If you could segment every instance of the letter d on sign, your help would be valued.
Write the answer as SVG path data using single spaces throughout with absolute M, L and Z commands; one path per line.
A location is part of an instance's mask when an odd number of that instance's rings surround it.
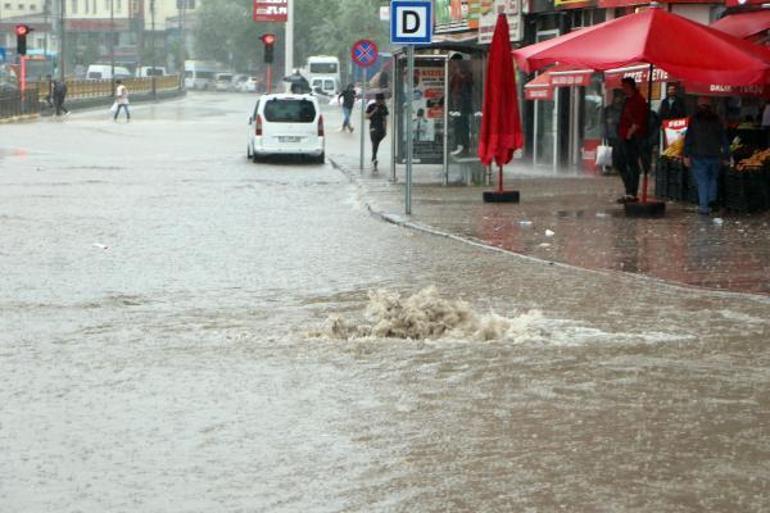
M 404 9 L 402 12 L 402 29 L 404 34 L 413 34 L 417 33 L 420 29 L 420 19 L 418 13 L 414 11 Z

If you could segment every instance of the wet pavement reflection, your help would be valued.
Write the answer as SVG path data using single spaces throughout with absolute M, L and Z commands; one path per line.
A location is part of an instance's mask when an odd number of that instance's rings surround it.
M 770 299 L 674 286 L 630 276 L 550 265 L 382 223 L 368 213 L 366 203 L 391 201 L 399 189 L 377 180 L 365 189 L 331 166 L 288 162 L 254 164 L 245 157 L 246 123 L 253 99 L 243 94 L 193 94 L 182 100 L 134 108 L 131 124 L 114 124 L 103 111 L 76 113 L 68 118 L 0 127 L 0 511 L 268 511 L 272 512 L 487 511 L 762 512 L 770 500 L 770 352 Z M 547 207 L 547 224 L 532 212 L 516 217 L 494 208 L 465 208 L 473 199 L 465 190 L 419 187 L 418 200 L 434 200 L 430 216 L 463 234 L 490 239 L 535 255 L 591 253 L 582 257 L 644 270 L 672 257 L 655 254 L 644 224 L 623 224 L 588 207 Z M 714 258 L 711 226 L 706 226 L 700 243 L 685 233 L 684 213 L 665 221 L 681 227 L 680 258 L 694 266 Z M 332 132 L 336 112 L 329 109 L 327 154 L 355 160 L 357 136 Z M 577 234 L 589 219 L 589 232 L 606 226 L 628 235 L 590 244 Z M 525 194 L 547 196 L 547 187 L 520 183 Z

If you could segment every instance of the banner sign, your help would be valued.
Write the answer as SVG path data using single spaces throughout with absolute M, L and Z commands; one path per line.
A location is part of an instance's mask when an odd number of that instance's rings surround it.
M 288 0 L 253 0 L 253 21 L 258 22 L 286 22 L 288 18 Z
M 479 44 L 487 44 L 491 43 L 498 15 L 505 14 L 509 25 L 509 34 L 511 42 L 520 42 L 523 38 L 523 23 L 522 0 L 481 0 L 480 9 L 478 40 Z

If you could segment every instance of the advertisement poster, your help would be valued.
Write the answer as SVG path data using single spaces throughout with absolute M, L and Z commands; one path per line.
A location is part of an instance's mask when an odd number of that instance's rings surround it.
M 415 64 L 414 83 L 414 97 L 412 101 L 412 119 L 406 119 L 406 99 L 404 93 L 406 86 L 405 62 L 401 62 L 399 68 L 399 74 L 401 81 L 400 107 L 399 126 L 397 157 L 399 162 L 405 162 L 406 134 L 411 133 L 413 138 L 414 162 L 426 164 L 443 163 L 444 108 L 444 92 L 445 84 L 443 60 L 418 60 Z
M 665 145 L 668 146 L 672 144 L 677 140 L 684 137 L 686 133 L 689 121 L 688 117 L 680 119 L 671 119 L 662 121 L 662 125 L 664 132 Z
M 288 0 L 253 0 L 253 21 L 258 22 L 286 22 L 288 18 Z
M 479 25 L 479 19 L 481 0 L 434 0 L 435 12 L 435 28 L 434 32 L 437 34 L 443 33 L 464 31 L 477 29 Z
M 520 42 L 523 38 L 523 19 L 521 7 L 523 0 L 481 0 L 480 5 L 480 10 L 478 40 L 479 44 L 487 44 L 491 43 L 498 15 L 501 14 L 506 14 L 509 25 L 510 42 Z

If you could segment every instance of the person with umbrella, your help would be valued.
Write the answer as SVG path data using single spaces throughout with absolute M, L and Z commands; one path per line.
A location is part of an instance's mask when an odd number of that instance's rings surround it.
M 626 203 L 638 201 L 639 184 L 641 171 L 640 167 L 641 151 L 646 147 L 645 142 L 647 136 L 648 108 L 646 101 L 639 91 L 633 78 L 627 77 L 622 80 L 622 87 L 626 98 L 621 116 L 618 130 L 621 143 L 621 155 L 619 163 L 620 173 L 625 189 L 625 195 L 618 199 L 618 203 Z

